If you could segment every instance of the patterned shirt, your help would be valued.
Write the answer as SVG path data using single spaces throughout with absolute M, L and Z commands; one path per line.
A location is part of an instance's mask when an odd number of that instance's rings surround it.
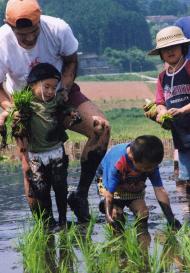
M 173 74 L 169 74 L 167 71 L 163 71 L 159 76 L 157 85 L 156 98 L 156 103 L 164 105 L 168 108 L 166 109 L 175 108 L 181 108 L 186 105 L 190 103 L 190 61 L 186 60 L 181 68 Z M 173 124 L 172 132 L 174 143 L 175 148 L 182 150 L 190 149 L 190 113 L 178 116 L 174 119 Z
M 162 181 L 160 175 L 159 168 L 157 167 L 150 173 L 140 172 L 136 170 L 134 165 L 129 158 L 127 153 L 127 149 L 130 145 L 130 143 L 124 143 L 120 144 L 114 146 L 107 152 L 100 165 L 97 171 L 98 175 L 102 175 L 103 181 L 103 186 L 109 191 L 113 193 L 115 192 L 118 186 L 125 183 L 127 187 L 128 185 L 127 191 L 136 193 L 144 191 L 146 179 L 149 178 L 151 182 L 154 187 L 163 187 Z

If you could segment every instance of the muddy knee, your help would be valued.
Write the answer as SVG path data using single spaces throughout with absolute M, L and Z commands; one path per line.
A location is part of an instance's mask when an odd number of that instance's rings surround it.
M 101 119 L 97 119 L 99 118 L 95 119 L 94 118 L 93 127 L 95 136 L 100 137 L 106 138 L 105 139 L 105 141 L 108 137 L 109 139 L 111 128 L 107 120 Z

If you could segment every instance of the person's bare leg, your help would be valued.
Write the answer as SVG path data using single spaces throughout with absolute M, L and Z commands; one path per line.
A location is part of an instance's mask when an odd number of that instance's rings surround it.
M 137 218 L 138 222 L 137 223 L 137 231 L 139 244 L 141 245 L 142 249 L 147 250 L 150 244 L 151 239 L 150 235 L 148 231 L 148 222 L 149 212 L 144 199 L 136 199 L 138 200 L 133 200 L 129 206 L 130 209 L 134 214 Z
M 110 126 L 103 113 L 99 110 L 97 106 L 90 101 L 86 101 L 80 105 L 77 109 L 81 117 L 82 122 L 69 128 L 69 126 L 65 125 L 69 129 L 82 134 L 86 136 L 88 139 L 85 146 L 81 156 L 81 174 L 79 183 L 77 189 L 76 195 L 80 197 L 84 200 L 87 200 L 89 188 L 95 175 L 96 170 L 98 166 L 106 152 L 109 141 L 110 135 Z M 87 201 L 84 206 L 88 206 Z M 75 214 L 77 214 L 75 211 L 74 209 Z

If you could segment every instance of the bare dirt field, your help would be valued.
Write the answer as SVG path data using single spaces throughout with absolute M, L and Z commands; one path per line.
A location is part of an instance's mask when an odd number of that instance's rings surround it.
M 82 82 L 82 81 L 78 83 L 80 86 L 81 90 L 89 99 L 94 100 L 119 100 L 123 99 L 132 100 L 140 100 L 148 98 L 150 99 L 154 99 L 154 95 L 153 93 L 145 82 L 139 81 L 140 82 L 134 81 L 129 81 L 131 82 L 125 81 L 101 82 Z

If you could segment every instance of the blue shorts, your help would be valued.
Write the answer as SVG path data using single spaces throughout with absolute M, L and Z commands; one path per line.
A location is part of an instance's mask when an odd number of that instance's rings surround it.
M 190 150 L 186 150 L 188 151 L 178 151 L 179 161 L 179 180 L 190 180 Z

